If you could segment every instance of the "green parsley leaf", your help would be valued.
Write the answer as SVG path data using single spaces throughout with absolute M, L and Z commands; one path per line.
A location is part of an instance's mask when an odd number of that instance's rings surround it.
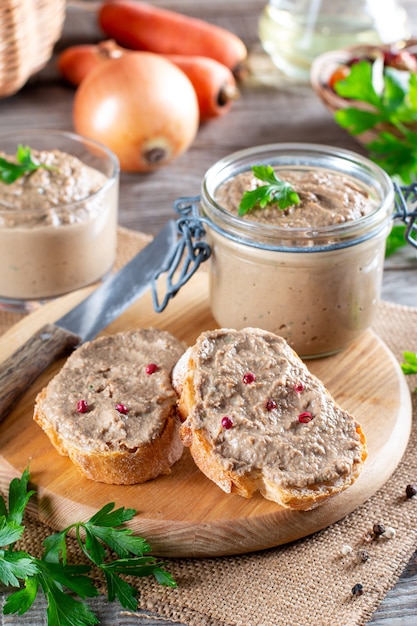
M 366 144 L 370 159 L 376 163 L 391 176 L 403 184 L 409 184 L 417 180 L 417 74 L 390 67 L 383 67 L 383 88 L 381 94 L 375 91 L 373 81 L 374 62 L 365 59 L 353 64 L 347 77 L 337 82 L 334 86 L 336 93 L 340 96 L 366 105 L 366 111 L 353 105 L 337 111 L 334 116 L 336 122 L 354 136 L 373 129 L 377 130 L 377 137 Z M 405 226 L 392 229 L 387 239 L 386 257 L 407 244 L 405 238 L 399 236 L 400 228 L 404 232 Z
M 24 581 L 24 587 L 14 593 L 9 595 L 3 609 L 4 614 L 12 614 L 14 613 L 22 615 L 28 611 L 36 598 L 39 587 L 39 580 L 35 577 L 27 577 Z
M 401 365 L 402 370 L 404 374 L 408 375 L 417 374 L 417 353 L 407 351 L 403 353 L 404 361 Z
M 411 74 L 409 81 L 409 90 L 407 98 L 408 103 L 411 110 L 417 115 L 417 74 Z
M 32 557 L 25 552 L 21 551 L 6 551 L 0 550 L 0 580 L 5 586 L 10 585 L 15 587 L 19 586 L 19 582 L 18 578 L 23 579 L 29 576 L 35 575 L 38 571 L 37 565 Z
M 408 91 L 408 74 L 406 83 L 402 78 L 403 72 L 389 67 L 385 69 L 384 80 L 384 89 L 381 95 L 381 103 L 392 118 L 402 121 L 408 121 L 410 112 L 405 102 Z
M 334 117 L 339 126 L 348 130 L 351 135 L 358 135 L 372 128 L 383 120 L 383 116 L 376 113 L 355 108 L 356 107 L 347 107 L 344 109 L 340 109 L 336 111 Z
M 6 517 L 2 516 L 0 519 L 0 546 L 8 546 L 13 543 L 20 539 L 24 531 L 24 527 L 14 521 L 8 521 Z
M 0 157 L 0 181 L 6 184 L 11 184 L 24 175 L 37 170 L 41 168 L 49 170 L 55 170 L 56 168 L 39 162 L 33 158 L 31 150 L 28 146 L 23 146 L 19 144 L 16 153 L 16 159 L 17 163 L 8 160 L 3 157 Z
M 120 557 L 126 557 L 131 554 L 138 556 L 150 551 L 150 546 L 144 538 L 133 535 L 132 530 L 127 528 L 119 528 L 119 526 L 130 520 L 135 514 L 135 510 L 121 508 L 113 511 L 114 503 L 108 503 L 86 522 L 74 524 L 61 532 L 51 535 L 44 540 L 45 550 L 45 559 L 50 562 L 58 562 L 61 558 L 65 563 L 66 557 L 65 537 L 71 528 L 75 528 L 79 544 L 86 556 L 98 566 L 102 563 L 106 554 L 102 544 L 105 544 Z M 81 531 L 85 532 L 85 541 L 82 540 Z
M 135 515 L 135 510 L 122 508 L 114 509 L 115 503 L 109 503 L 104 506 L 87 521 L 73 524 L 61 532 L 51 535 L 44 541 L 45 551 L 44 558 L 47 563 L 58 565 L 62 559 L 63 566 L 67 567 L 66 562 L 66 555 L 65 538 L 70 530 L 74 529 L 80 547 L 86 557 L 102 570 L 106 580 L 108 597 L 109 601 L 113 601 L 117 598 L 123 607 L 133 610 L 137 607 L 136 590 L 128 583 L 119 576 L 122 575 L 137 577 L 153 575 L 160 584 L 172 586 L 177 586 L 171 575 L 163 569 L 163 563 L 159 562 L 153 557 L 143 555 L 151 549 L 145 539 L 133 535 L 132 530 L 121 526 Z M 105 560 L 107 555 L 106 547 L 117 554 L 121 558 L 110 561 Z
M 153 574 L 158 583 L 164 586 L 177 587 L 177 584 L 172 575 L 163 568 L 155 567 Z
M 417 374 L 417 353 L 411 352 L 412 351 L 407 351 L 403 353 L 404 361 L 401 365 L 402 372 L 406 375 L 412 375 Z M 417 386 L 414 390 L 414 392 L 417 392 Z
M 57 563 L 53 563 L 47 562 L 42 559 L 36 559 L 36 563 L 40 574 L 39 579 L 40 583 L 45 589 L 51 586 L 64 586 L 77 594 L 83 599 L 97 596 L 98 592 L 90 578 L 84 575 L 91 570 L 90 565 L 84 564 L 72 565 Z
M 67 558 L 66 543 L 66 534 L 67 530 L 62 532 L 59 532 L 46 537 L 43 543 L 45 550 L 43 557 L 45 561 L 55 563 L 59 563 L 61 560 L 65 566 Z
M 50 535 L 44 542 L 45 551 L 41 559 L 14 549 L 14 544 L 22 535 L 25 527 L 21 524 L 26 505 L 33 492 L 28 490 L 29 471 L 25 470 L 21 479 L 14 479 L 9 485 L 9 512 L 4 499 L 0 497 L 0 545 L 7 549 L 0 549 L 0 580 L 3 584 L 14 587 L 22 585 L 20 589 L 9 596 L 3 609 L 4 614 L 22 614 L 29 610 L 41 589 L 46 599 L 48 626 L 92 626 L 100 622 L 84 600 L 99 595 L 93 580 L 86 575 L 92 569 L 90 564 L 71 565 L 67 563 L 66 537 L 70 530 L 74 530 L 80 549 L 87 559 L 101 569 L 107 582 L 108 600 L 118 599 L 122 606 L 133 610 L 137 609 L 136 590 L 122 576 L 154 576 L 158 583 L 172 587 L 177 586 L 173 578 L 154 557 L 144 554 L 151 551 L 146 539 L 134 536 L 132 530 L 122 526 L 136 514 L 134 509 L 114 508 L 114 503 L 106 504 L 86 522 L 77 522 L 60 532 Z M 110 551 L 123 558 L 110 560 Z
M 137 610 L 136 590 L 132 587 L 118 575 L 107 569 L 104 572 L 106 580 L 108 592 L 108 599 L 111 603 L 117 598 L 122 606 L 133 611 Z
M 378 108 L 380 101 L 380 97 L 375 91 L 373 83 L 372 63 L 365 59 L 351 65 L 349 74 L 341 80 L 336 82 L 335 86 L 335 90 L 337 94 L 344 98 L 360 101 L 370 104 Z
M 238 212 L 239 216 L 244 216 L 251 210 L 257 207 L 264 208 L 269 204 L 276 203 L 282 211 L 288 207 L 301 203 L 298 195 L 294 190 L 291 184 L 278 178 L 277 177 L 273 168 L 271 165 L 256 165 L 251 167 L 255 177 L 268 184 L 260 186 L 253 190 L 247 191 L 244 193 L 240 203 Z
M 127 557 L 130 553 L 137 556 L 150 551 L 150 546 L 144 539 L 133 535 L 131 530 L 126 528 L 124 529 L 103 528 L 103 527 L 94 526 L 93 529 L 94 535 L 110 547 L 119 557 Z
M 99 620 L 88 606 L 88 605 L 77 600 L 71 596 L 63 592 L 56 586 L 43 589 L 48 603 L 47 610 L 48 625 L 67 626 L 92 626 L 99 624 Z
M 127 576 L 146 577 L 152 575 L 161 585 L 173 587 L 177 586 L 171 575 L 163 569 L 163 563 L 159 562 L 152 556 L 145 556 L 143 557 L 119 559 L 109 563 L 103 563 L 100 567 L 106 578 L 108 590 L 108 600 L 113 602 L 116 596 L 121 604 L 126 608 L 135 610 L 137 604 L 136 597 L 136 590 L 126 583 L 119 575 L 122 574 Z
M 158 562 L 156 558 L 151 556 L 143 556 L 134 558 L 120 559 L 104 564 L 100 567 L 104 571 L 112 571 L 118 573 L 122 573 L 131 576 L 135 576 L 142 577 L 151 575 L 158 571 L 158 580 L 163 580 L 162 584 L 165 586 L 176 587 L 176 583 L 168 573 L 160 568 L 165 564 Z M 159 575 L 164 572 L 163 576 Z
M 94 564 L 98 565 L 102 564 L 105 559 L 106 555 L 105 549 L 103 545 L 96 536 L 94 530 L 87 524 L 83 526 L 85 533 L 85 541 L 84 552 L 88 558 L 92 560 Z M 82 543 L 80 538 L 79 542 Z
M 393 254 L 397 250 L 405 245 L 405 233 L 407 226 L 404 224 L 395 224 L 392 228 L 386 243 L 386 248 L 385 257 L 387 258 Z
M 353 105 L 339 110 L 334 115 L 335 121 L 353 135 L 358 135 L 371 129 L 377 130 L 377 138 L 366 144 L 370 158 L 378 164 L 391 176 L 395 176 L 407 184 L 417 180 L 417 131 L 409 125 L 417 124 L 417 75 L 390 67 L 385 67 L 383 73 L 383 88 L 381 94 L 375 91 L 372 80 L 373 61 L 363 59 L 353 64 L 347 77 L 337 82 L 334 86 L 336 93 L 342 97 L 365 104 L 366 110 Z
M 417 179 L 417 134 L 405 129 L 401 138 L 395 136 L 389 132 L 381 132 L 378 138 L 367 144 L 370 158 L 389 174 L 400 178 L 404 183 L 409 184 Z
M 113 511 L 115 504 L 114 502 L 106 505 L 90 518 L 89 523 L 95 526 L 119 526 L 133 518 L 136 512 L 134 509 L 126 509 L 122 507 Z
M 9 486 L 9 508 L 8 519 L 15 521 L 19 524 L 22 522 L 24 511 L 31 496 L 35 494 L 35 491 L 31 490 L 28 491 L 29 473 L 28 467 L 26 468 L 23 473 L 20 479 L 16 478 L 12 480 Z

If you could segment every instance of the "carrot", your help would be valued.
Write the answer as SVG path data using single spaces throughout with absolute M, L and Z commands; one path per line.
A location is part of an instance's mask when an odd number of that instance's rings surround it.
M 133 49 L 144 50 L 165 54 L 174 54 L 211 57 L 234 71 L 240 71 L 240 67 L 247 55 L 246 47 L 242 40 L 233 33 L 223 28 L 203 20 L 151 5 L 145 2 L 128 0 L 103 1 L 98 12 L 98 19 L 101 29 L 110 37 L 114 39 L 122 46 Z
M 239 97 L 239 93 L 234 76 L 230 69 L 212 58 L 200 56 L 170 55 L 163 55 L 169 60 L 179 67 L 188 77 L 193 85 L 197 95 L 200 113 L 200 120 L 203 121 L 226 114 L 230 109 L 233 101 Z
M 114 58 L 124 53 L 124 50 L 117 45 L 114 41 L 110 40 L 94 44 L 79 44 L 71 46 L 65 49 L 58 55 L 57 62 L 58 69 L 65 80 L 74 86 L 78 86 L 82 81 L 95 67 L 108 58 Z
M 225 66 L 211 58 L 198 56 L 162 55 L 167 59 L 179 67 L 188 77 L 196 91 L 199 107 L 201 122 L 224 114 L 230 110 L 233 101 L 240 95 L 232 72 Z M 58 57 L 57 64 L 63 78 L 74 86 L 78 86 L 91 71 L 107 59 L 119 57 L 124 54 L 135 54 L 135 52 L 118 46 L 112 39 L 95 44 L 80 44 L 71 46 L 62 51 Z

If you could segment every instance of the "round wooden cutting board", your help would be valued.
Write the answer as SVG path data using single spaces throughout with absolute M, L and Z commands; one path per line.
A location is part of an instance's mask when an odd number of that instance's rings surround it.
M 272 547 L 304 537 L 337 521 L 356 508 L 378 490 L 392 474 L 401 459 L 408 441 L 411 425 L 411 402 L 408 388 L 398 363 L 382 341 L 373 332 L 367 332 L 358 342 L 341 354 L 307 362 L 309 369 L 324 382 L 338 403 L 352 413 L 362 425 L 367 438 L 369 455 L 362 475 L 353 486 L 313 511 L 305 512 L 286 510 L 258 495 L 248 500 L 236 495 L 225 494 L 199 471 L 186 450 L 169 475 L 136 486 L 111 486 L 91 481 L 80 475 L 68 458 L 59 456 L 41 429 L 33 422 L 32 415 L 35 396 L 64 363 L 59 362 L 45 372 L 20 400 L 0 426 L 0 485 L 5 491 L 11 479 L 20 474 L 29 465 L 32 485 L 37 489 L 37 498 L 31 502 L 31 512 L 58 531 L 73 522 L 87 519 L 108 502 L 136 509 L 137 513 L 130 525 L 134 531 L 149 541 L 155 555 L 198 557 L 238 554 Z M 200 272 L 183 288 L 162 314 L 153 312 L 151 293 L 146 294 L 105 330 L 105 334 L 138 327 L 156 327 L 168 330 L 190 345 L 202 331 L 217 326 L 209 310 L 207 274 Z M 52 302 L 25 318 L 0 338 L 0 353 L 4 359 L 46 322 L 53 322 L 89 292 L 84 290 Z

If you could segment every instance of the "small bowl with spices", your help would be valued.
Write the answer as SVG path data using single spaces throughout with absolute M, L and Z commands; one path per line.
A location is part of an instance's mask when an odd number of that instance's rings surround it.
M 262 328 L 283 336 L 297 353 L 304 358 L 321 357 L 341 351 L 372 325 L 380 294 L 386 238 L 390 231 L 394 204 L 394 189 L 392 181 L 380 167 L 356 153 L 332 147 L 309 144 L 272 144 L 239 151 L 220 160 L 206 172 L 201 188 L 201 209 L 211 250 L 210 273 L 210 301 L 213 314 L 220 326 L 239 329 L 250 326 Z
M 116 156 L 104 146 L 75 134 L 50 130 L 26 130 L 0 135 L 0 260 L 2 268 L 0 275 L 0 307 L 12 311 L 28 311 L 48 300 L 102 280 L 112 270 L 116 252 L 118 208 L 119 166 Z
M 390 173 L 390 168 L 385 166 L 393 162 L 394 141 L 398 150 L 403 142 L 403 160 L 407 151 L 412 152 L 410 148 L 417 135 L 417 126 L 412 98 L 413 82 L 417 73 L 417 38 L 388 45 L 359 45 L 343 49 L 331 50 L 317 56 L 312 64 L 310 74 L 310 82 L 314 91 L 334 117 L 335 121 L 360 143 L 368 147 L 378 163 L 383 163 L 384 169 Z M 411 169 L 413 170 L 414 162 L 410 153 Z M 377 140 L 380 145 L 368 145 Z M 392 138 L 386 136 L 388 132 Z

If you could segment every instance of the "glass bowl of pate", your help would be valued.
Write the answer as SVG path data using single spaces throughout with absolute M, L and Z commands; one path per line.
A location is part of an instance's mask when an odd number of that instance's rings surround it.
M 50 130 L 21 130 L 0 135 L 0 261 L 2 269 L 0 273 L 0 307 L 12 311 L 28 311 L 46 301 L 99 281 L 109 274 L 115 261 L 117 237 L 119 176 L 119 164 L 115 155 L 103 145 L 72 133 Z
M 212 252 L 210 263 L 210 302 L 213 315 L 220 326 L 234 328 L 259 327 L 283 336 L 297 353 L 304 358 L 327 356 L 343 350 L 372 325 L 380 295 L 386 239 L 390 231 L 393 217 L 394 189 L 392 181 L 381 168 L 366 158 L 353 152 L 324 145 L 280 143 L 249 148 L 232 154 L 215 163 L 205 174 L 201 190 L 201 207 Z M 255 177 L 252 166 L 271 165 L 278 179 L 288 181 L 300 199 L 300 203 L 282 210 L 275 204 L 254 208 L 243 216 L 239 216 L 239 206 L 244 192 L 266 184 Z

